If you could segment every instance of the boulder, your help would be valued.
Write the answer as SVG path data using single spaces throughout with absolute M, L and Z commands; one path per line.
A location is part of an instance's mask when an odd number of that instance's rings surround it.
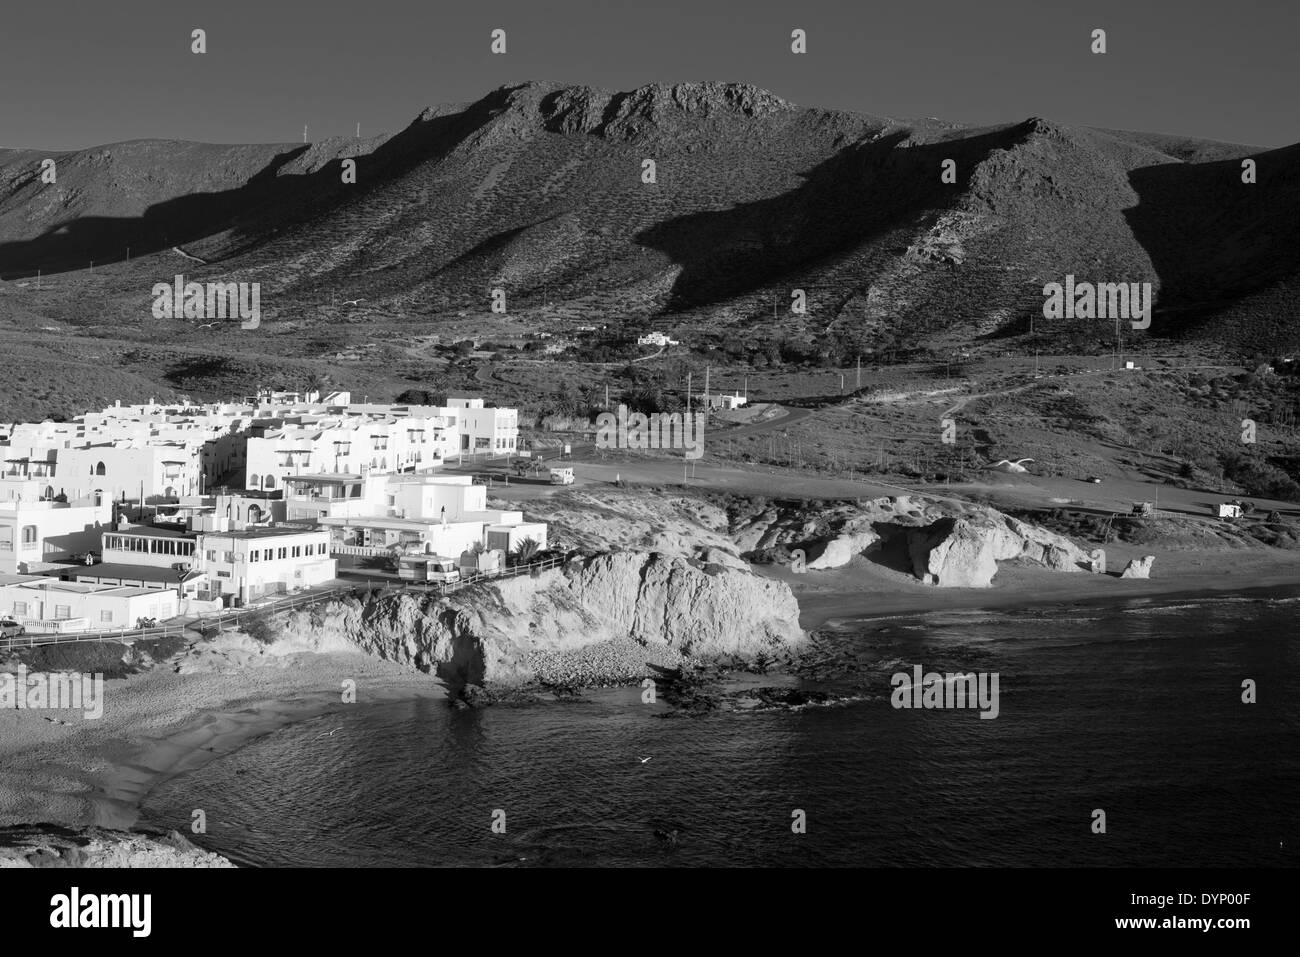
M 1123 570 L 1120 577 L 1126 579 L 1150 579 L 1151 568 L 1155 558 L 1152 554 L 1136 559 L 1130 560 Z
M 922 581 L 944 587 L 989 587 L 997 569 L 996 555 L 993 538 L 964 519 L 943 518 L 928 526 L 911 531 L 908 538 L 908 548 L 915 575 Z
M 866 529 L 855 532 L 839 535 L 809 550 L 809 552 L 817 552 L 816 557 L 807 562 L 805 567 L 809 570 L 817 570 L 834 568 L 846 565 L 855 557 L 877 542 L 881 538 L 874 530 Z

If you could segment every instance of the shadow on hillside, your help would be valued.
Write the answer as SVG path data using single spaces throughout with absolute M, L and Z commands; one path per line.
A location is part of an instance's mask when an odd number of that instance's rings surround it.
M 33 278 L 40 269 L 45 275 L 84 269 L 90 261 L 101 264 L 124 261 L 129 246 L 133 258 L 191 243 L 226 230 L 234 230 L 237 242 L 278 230 L 290 224 L 309 220 L 334 205 L 362 202 L 368 194 L 420 164 L 441 159 L 469 135 L 506 107 L 510 91 L 504 88 L 458 113 L 420 118 L 367 154 L 359 154 L 357 184 L 342 183 L 342 158 L 331 160 L 312 173 L 284 175 L 283 169 L 311 148 L 305 144 L 278 154 L 240 188 L 212 193 L 196 193 L 154 204 L 138 217 L 81 217 L 54 227 L 34 239 L 0 243 L 0 279 Z M 191 272 L 205 267 L 193 262 Z
M 850 146 L 805 173 L 806 183 L 794 190 L 769 199 L 679 217 L 646 229 L 634 238 L 637 243 L 664 253 L 682 268 L 671 292 L 669 307 L 679 311 L 724 300 L 768 285 L 784 275 L 854 249 L 872 239 L 923 216 L 947 210 L 967 191 L 971 171 L 994 150 L 1008 148 L 1027 135 L 1024 125 L 936 144 L 906 145 L 907 130 Z M 943 160 L 956 160 L 956 184 L 941 182 Z
M 1191 331 L 1236 298 L 1300 273 L 1300 146 L 1296 145 L 1253 155 L 1257 165 L 1257 183 L 1242 183 L 1242 158 L 1197 164 L 1170 163 L 1136 169 L 1129 174 L 1130 183 L 1140 202 L 1124 212 L 1131 231 L 1149 255 L 1160 283 L 1153 333 L 1161 335 Z

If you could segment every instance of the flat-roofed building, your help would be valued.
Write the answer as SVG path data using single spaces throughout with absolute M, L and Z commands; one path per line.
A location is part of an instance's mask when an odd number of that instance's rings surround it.
M 162 621 L 179 615 L 179 599 L 176 590 L 162 590 L 132 586 L 65 581 L 45 576 L 0 576 L 0 613 L 17 620 L 30 634 L 106 631 L 134 628 L 141 617 Z
M 238 531 L 213 531 L 200 533 L 193 568 L 207 576 L 197 595 L 201 599 L 215 599 L 244 604 L 264 597 L 325 584 L 336 577 L 336 563 L 330 553 L 330 534 L 328 530 L 282 527 L 248 528 Z
M 111 519 L 111 507 L 107 501 L 98 504 L 87 502 L 68 503 L 42 500 L 35 501 L 14 500 L 0 502 L 0 572 L 21 573 L 36 571 L 45 564 L 67 559 L 98 547 L 100 535 Z

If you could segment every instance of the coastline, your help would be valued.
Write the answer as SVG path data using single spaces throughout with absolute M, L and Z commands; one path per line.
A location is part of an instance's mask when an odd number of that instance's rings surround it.
M 123 679 L 104 679 L 104 717 L 86 721 L 78 712 L 0 711 L 0 825 L 44 824 L 129 830 L 139 822 L 141 800 L 159 783 L 224 757 L 249 741 L 290 724 L 349 707 L 340 699 L 343 680 L 355 681 L 358 703 L 426 696 L 445 699 L 447 693 L 435 678 L 357 651 L 301 652 L 264 656 L 265 660 L 233 670 L 178 673 L 163 667 Z
M 74 712 L 0 711 L 0 826 L 43 824 L 128 830 L 140 824 L 140 805 L 154 786 L 235 752 L 246 743 L 292 724 L 342 710 L 341 682 L 355 680 L 357 701 L 365 703 L 422 696 L 446 700 L 449 693 L 436 678 L 358 650 L 312 650 L 290 639 L 269 650 L 251 650 L 249 641 L 201 647 L 198 653 L 180 659 L 190 670 L 169 663 L 127 678 L 106 680 L 104 717 L 90 722 Z M 1276 552 L 1157 552 L 1156 578 L 1140 580 L 1058 572 L 1006 562 L 989 589 L 943 589 L 924 585 L 861 558 L 833 571 L 797 575 L 766 565 L 755 571 L 789 582 L 799 600 L 801 629 L 834 631 L 841 623 L 861 619 L 920 616 L 941 611 L 1010 611 L 1063 605 L 1112 605 L 1145 600 L 1171 601 L 1270 597 L 1280 589 L 1300 589 L 1300 556 Z
M 912 578 L 860 559 L 834 571 L 796 575 L 785 569 L 757 568 L 763 574 L 789 583 L 800 605 L 800 627 L 812 633 L 839 619 L 921 615 L 952 610 L 1009 611 L 1066 604 L 1118 604 L 1143 599 L 1231 598 L 1257 591 L 1300 586 L 1300 555 L 1284 552 L 1229 550 L 1217 552 L 1150 549 L 1132 549 L 1133 554 L 1156 554 L 1152 579 L 1128 579 L 1084 573 L 1062 573 L 1018 563 L 1002 563 L 990 589 L 947 589 L 924 585 Z M 1116 557 L 1111 563 L 1112 570 L 1124 567 Z

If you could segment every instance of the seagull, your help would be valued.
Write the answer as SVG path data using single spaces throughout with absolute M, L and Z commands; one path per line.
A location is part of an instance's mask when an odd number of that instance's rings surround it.
M 651 761 L 651 757 L 647 757 L 643 758 L 638 759 L 642 764 L 647 763 L 650 759 Z
M 206 328 L 214 326 L 218 323 L 213 322 L 211 323 L 207 323 L 196 326 L 196 328 Z
M 1023 463 L 1033 462 L 1033 458 L 1024 458 L 1013 461 L 1003 459 L 993 465 L 993 467 L 1010 472 L 1026 472 L 1027 469 Z
M 355 305 L 368 300 L 362 299 L 355 299 L 353 300 L 344 300 L 343 303 L 345 305 Z
M 333 736 L 333 734 L 339 730 L 342 730 L 342 726 L 329 732 L 323 732 L 318 734 L 318 736 Z

